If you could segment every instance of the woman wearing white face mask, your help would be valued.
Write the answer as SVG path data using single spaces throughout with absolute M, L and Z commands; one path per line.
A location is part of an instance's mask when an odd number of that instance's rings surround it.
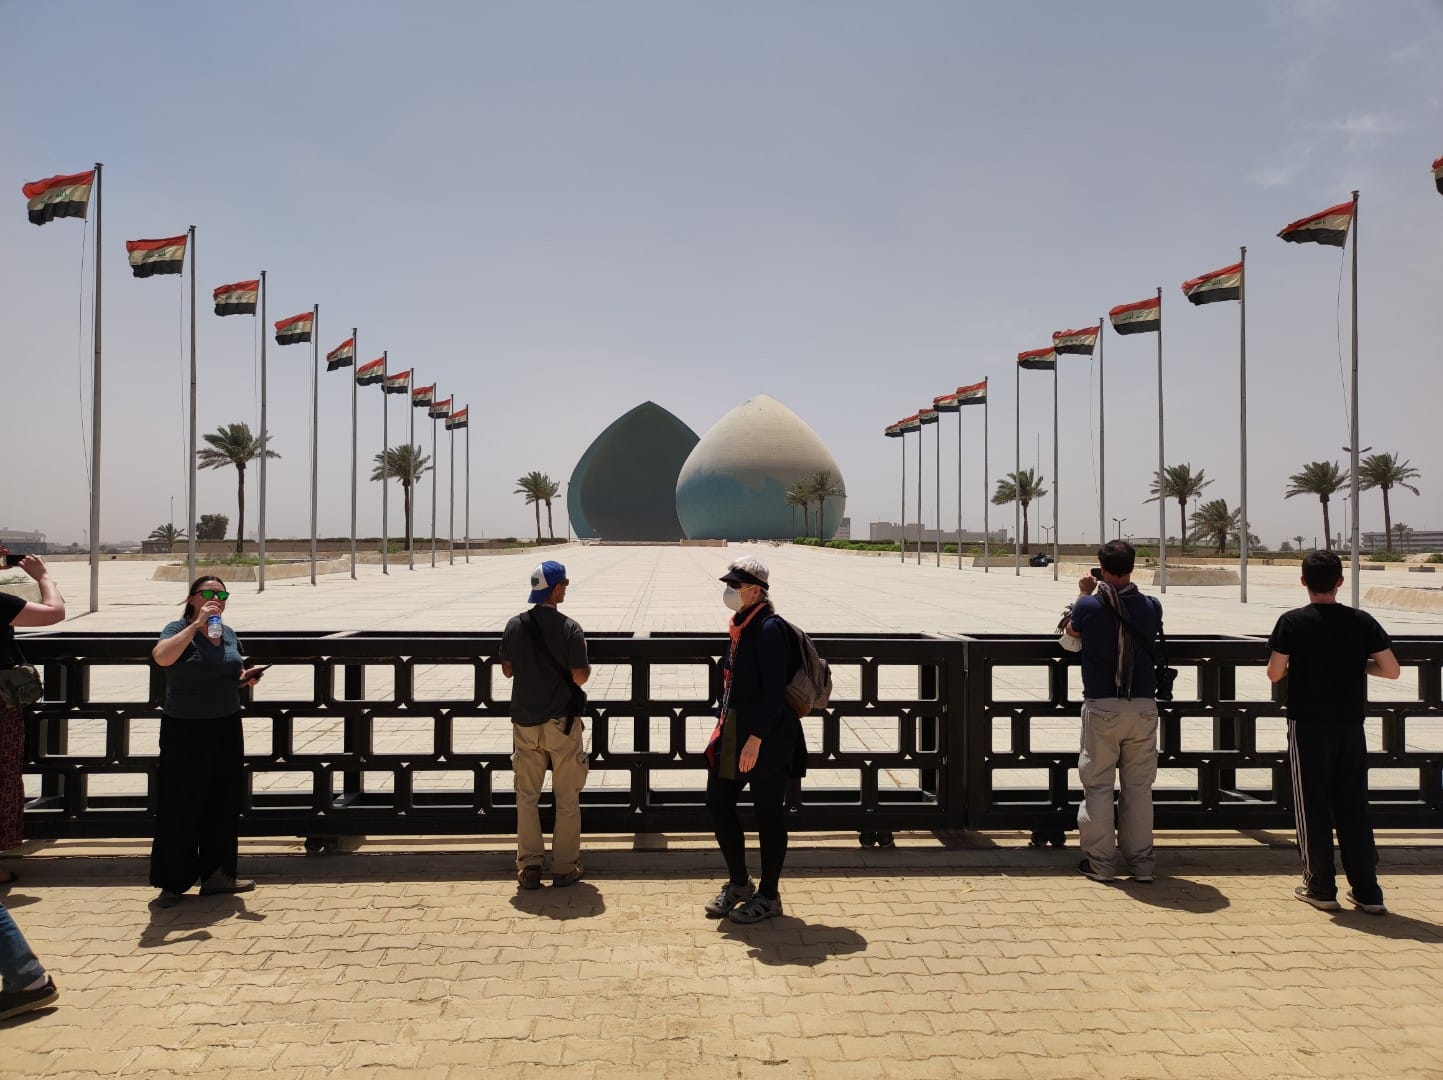
M 768 599 L 768 568 L 757 559 L 745 558 L 733 562 L 724 576 L 723 602 L 735 613 L 729 621 L 730 648 L 724 673 L 726 680 L 722 712 L 706 751 L 709 766 L 707 804 L 730 877 L 720 892 L 705 908 L 707 916 L 751 924 L 783 914 L 778 887 L 788 842 L 784 803 L 786 788 L 803 741 L 800 720 L 786 702 L 785 690 L 793 668 L 788 631 Z M 750 784 L 761 854 L 761 885 L 754 885 L 746 869 L 745 838 L 736 810 L 740 792 Z

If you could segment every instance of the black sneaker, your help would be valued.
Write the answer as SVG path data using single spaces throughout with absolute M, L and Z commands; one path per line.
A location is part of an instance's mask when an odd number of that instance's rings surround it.
M 0 993 L 0 1021 L 43 1008 L 58 1000 L 58 988 L 52 978 L 48 976 L 45 984 L 36 989 Z
M 745 883 L 739 885 L 731 882 L 726 883 L 718 895 L 706 904 L 705 913 L 708 918 L 725 918 L 735 906 L 750 899 L 756 892 L 755 883 L 749 878 Z
M 1305 886 L 1297 886 L 1294 890 L 1295 898 L 1316 908 L 1323 911 L 1341 911 L 1341 906 L 1335 898 L 1325 898 L 1311 894 Z
M 728 912 L 727 917 L 731 922 L 741 924 L 754 924 L 764 920 L 781 916 L 784 911 L 779 897 L 769 898 L 758 895 L 754 895 L 748 900 Z
M 237 879 L 217 869 L 202 884 L 199 890 L 199 895 L 203 897 L 238 894 L 253 891 L 257 883 L 251 879 Z
M 536 890 L 541 888 L 542 872 L 540 866 L 527 866 L 518 871 L 517 879 L 520 888 L 526 890 Z
M 1110 883 L 1115 881 L 1115 876 L 1111 874 L 1103 874 L 1095 869 L 1089 859 L 1085 858 L 1078 863 L 1078 871 L 1085 876 L 1094 881 L 1105 883 Z
M 1349 890 L 1346 894 L 1346 898 L 1352 906 L 1372 915 L 1387 915 L 1388 911 L 1381 898 L 1376 902 L 1365 903 L 1357 899 L 1353 891 Z

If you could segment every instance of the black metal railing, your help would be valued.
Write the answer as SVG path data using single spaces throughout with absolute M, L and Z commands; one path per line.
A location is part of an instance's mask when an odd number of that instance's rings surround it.
M 246 710 L 248 784 L 242 829 L 247 835 L 502 834 L 514 831 L 507 683 L 496 660 L 497 634 L 373 633 L 255 633 L 243 635 L 250 656 L 275 664 Z M 1072 828 L 1075 821 L 1077 719 L 1081 705 L 1075 657 L 1062 653 L 1051 637 L 837 636 L 815 639 L 836 673 L 837 694 L 821 716 L 806 718 L 810 773 L 791 792 L 798 827 L 886 834 L 897 829 Z M 25 638 L 26 655 L 44 670 L 47 697 L 28 714 L 26 766 L 35 796 L 27 806 L 26 834 L 40 838 L 150 835 L 158 760 L 153 747 L 164 689 L 164 674 L 148 661 L 153 635 L 56 633 Z M 716 713 L 724 637 L 717 635 L 590 635 L 592 780 L 582 796 L 587 830 L 597 832 L 708 831 L 703 750 Z M 1239 697 L 1240 680 L 1258 689 L 1267 646 L 1255 638 L 1173 638 L 1169 659 L 1183 671 L 1177 700 L 1162 708 L 1157 820 L 1160 827 L 1270 827 L 1292 823 L 1281 711 L 1260 688 L 1255 698 Z M 1370 769 L 1390 780 L 1372 793 L 1376 824 L 1398 828 L 1443 825 L 1443 697 L 1440 692 L 1443 638 L 1400 638 L 1395 644 L 1410 697 L 1371 703 Z

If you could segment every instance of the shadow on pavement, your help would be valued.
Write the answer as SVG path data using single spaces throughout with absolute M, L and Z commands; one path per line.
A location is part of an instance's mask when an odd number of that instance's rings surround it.
M 39 898 L 28 894 L 9 892 L 3 896 L 4 907 L 13 910 L 39 903 Z
M 807 923 L 801 919 L 784 915 L 758 924 L 742 925 L 723 918 L 718 925 L 718 932 L 723 936 L 747 944 L 749 957 L 767 965 L 782 966 L 815 967 L 832 958 L 864 951 L 869 944 L 862 935 L 848 928 Z
M 1385 938 L 1433 943 L 1443 942 L 1443 926 L 1394 913 L 1384 916 L 1370 915 L 1360 911 L 1346 910 L 1333 915 L 1333 922 L 1361 932 Z
M 249 911 L 241 897 L 234 895 L 212 897 L 187 896 L 173 908 L 151 908 L 149 922 L 142 932 L 138 944 L 140 948 L 156 948 L 188 941 L 204 941 L 213 937 L 206 927 L 232 917 L 247 921 L 261 921 L 267 917 L 263 914 Z
M 1139 902 L 1155 907 L 1198 914 L 1210 913 L 1222 910 L 1230 906 L 1228 898 L 1214 886 L 1173 875 L 1161 875 L 1151 884 L 1141 884 L 1128 879 L 1118 879 L 1113 886 Z
M 601 916 L 606 909 L 604 899 L 595 886 L 585 880 L 559 889 L 548 885 L 536 890 L 518 889 L 509 901 L 518 911 L 562 921 Z

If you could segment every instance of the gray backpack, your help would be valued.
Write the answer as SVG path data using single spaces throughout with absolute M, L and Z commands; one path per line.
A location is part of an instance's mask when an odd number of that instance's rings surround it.
M 833 687 L 830 669 L 828 662 L 821 658 L 807 634 L 784 618 L 775 616 L 786 628 L 799 658 L 799 664 L 786 688 L 785 693 L 788 704 L 800 718 L 826 707 L 829 703 Z

